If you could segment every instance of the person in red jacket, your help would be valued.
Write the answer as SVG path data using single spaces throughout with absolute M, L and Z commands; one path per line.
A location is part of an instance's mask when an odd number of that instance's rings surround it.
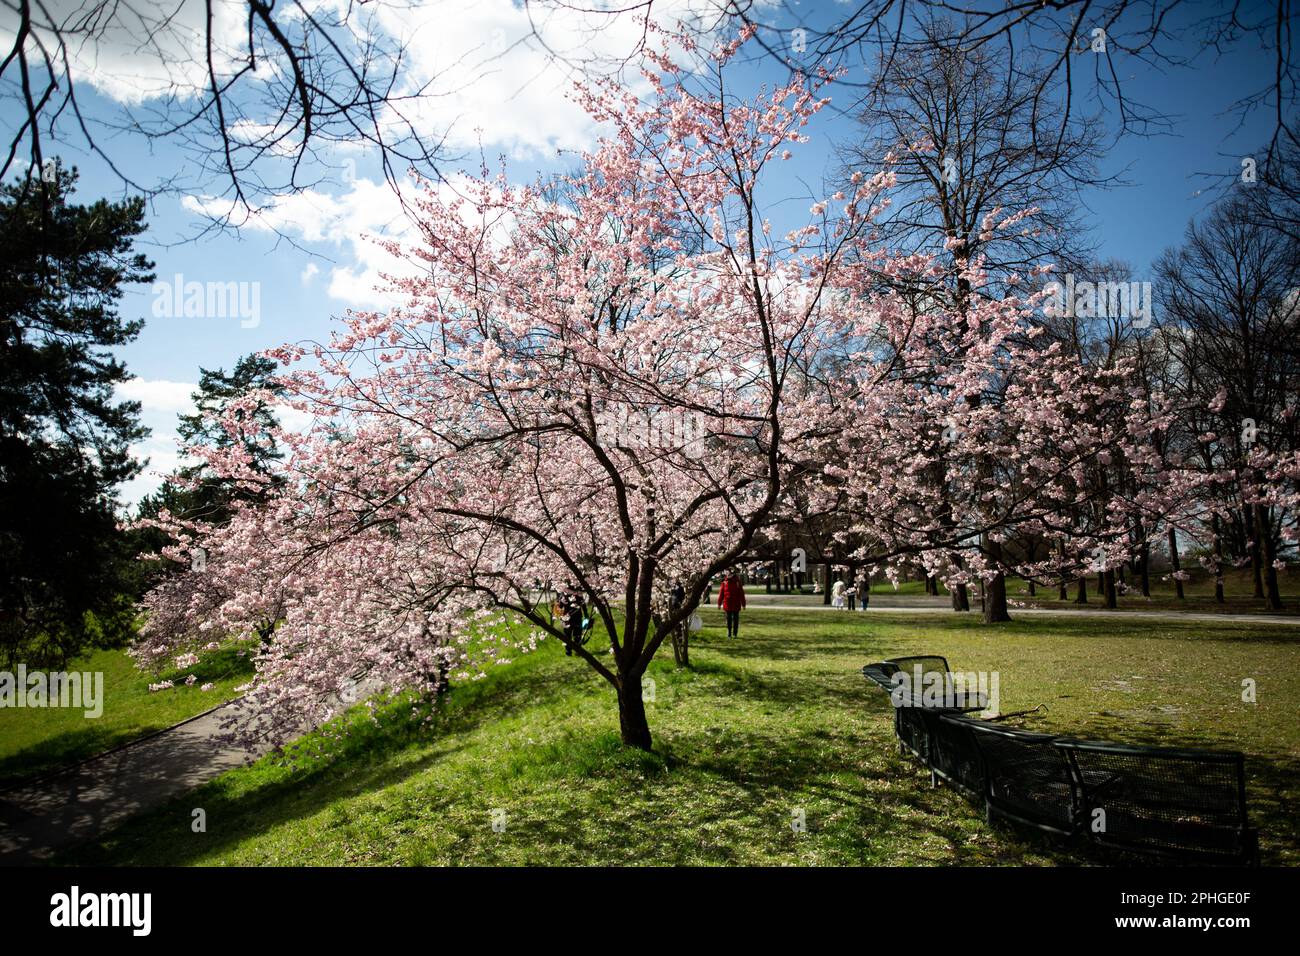
M 740 612 L 746 605 L 746 599 L 743 586 L 736 571 L 732 570 L 724 580 L 721 585 L 718 598 L 718 606 L 724 611 L 726 620 L 728 637 L 738 636 Z

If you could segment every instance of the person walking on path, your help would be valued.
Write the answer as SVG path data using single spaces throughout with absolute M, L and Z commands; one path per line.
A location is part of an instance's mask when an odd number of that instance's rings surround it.
M 746 598 L 742 584 L 737 573 L 733 569 L 724 580 L 719 590 L 718 605 L 725 613 L 728 637 L 738 637 L 740 613 L 746 606 Z
M 832 606 L 837 609 L 845 609 L 845 593 L 846 587 L 845 582 L 841 579 L 837 578 L 832 587 Z
M 851 612 L 856 610 L 856 604 L 855 602 L 857 593 L 855 584 L 850 584 L 846 587 L 845 596 L 847 600 L 847 609 Z
M 858 600 L 858 609 L 866 612 L 870 597 L 870 587 L 869 578 L 860 574 L 855 583 L 855 589 Z

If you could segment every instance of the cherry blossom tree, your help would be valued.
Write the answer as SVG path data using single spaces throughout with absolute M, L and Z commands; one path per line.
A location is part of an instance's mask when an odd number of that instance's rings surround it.
M 386 687 L 431 689 L 449 674 L 466 676 L 545 635 L 569 642 L 546 597 L 560 589 L 580 594 L 609 639 L 605 649 L 573 642 L 569 648 L 615 688 L 624 742 L 651 747 L 640 678 L 663 640 L 696 608 L 710 578 L 740 557 L 781 496 L 785 383 L 837 328 L 837 308 L 801 291 L 847 258 L 871 228 L 867 213 L 886 176 L 862 182 L 855 211 L 829 230 L 818 220 L 778 245 L 758 205 L 759 178 L 805 136 L 801 130 L 821 107 L 825 76 L 799 79 L 743 102 L 724 83 L 724 68 L 740 41 L 707 53 L 678 37 L 676 51 L 705 65 L 689 73 L 660 53 L 644 73 L 645 102 L 613 83 L 580 89 L 577 97 L 608 132 L 575 173 L 521 187 L 487 171 L 455 192 L 429 187 L 421 201 L 424 243 L 417 249 L 389 248 L 423 265 L 423 277 L 399 283 L 407 303 L 388 313 L 353 314 L 328 345 L 283 347 L 270 354 L 295 368 L 283 388 L 319 424 L 307 435 L 277 434 L 286 449 L 281 488 L 266 507 L 241 509 L 225 529 L 178 528 L 174 559 L 202 547 L 206 570 L 181 575 L 151 595 L 143 658 L 188 650 L 198 632 L 238 633 L 272 622 L 258 657 L 258 693 L 286 728 L 359 665 Z M 206 455 L 210 471 L 255 482 L 241 440 Z M 504 612 L 530 623 L 528 638 L 506 641 L 488 625 Z M 688 599 L 670 614 L 665 599 L 673 578 L 684 582 Z
M 238 633 L 260 636 L 253 700 L 265 718 L 261 730 L 282 741 L 307 717 L 328 714 L 339 691 L 362 674 L 377 687 L 431 693 L 551 637 L 613 687 L 625 744 L 651 747 L 641 679 L 663 641 L 696 609 L 711 577 L 744 558 L 759 534 L 789 515 L 792 487 L 854 504 L 845 527 L 870 530 L 884 562 L 908 553 L 932 561 L 1019 524 L 1054 530 L 1054 509 L 1078 501 L 1081 471 L 1109 452 L 1146 463 L 1143 439 L 1158 422 L 1123 419 L 1129 398 L 1119 379 L 1095 378 L 1059 350 L 1036 345 L 1030 318 L 1036 299 L 975 295 L 960 309 L 922 291 L 948 278 L 932 256 L 883 250 L 873 229 L 893 180 L 888 166 L 821 200 L 787 230 L 771 225 L 769 171 L 801 143 L 834 78 L 819 73 L 742 98 L 731 89 L 727 65 L 746 36 L 707 52 L 686 37 L 658 34 L 663 50 L 650 55 L 640 91 L 610 82 L 580 87 L 576 95 L 606 132 L 573 173 L 524 186 L 486 170 L 455 188 L 425 184 L 419 245 L 387 248 L 419 265 L 418 277 L 393 282 L 404 302 L 389 312 L 352 313 L 328 343 L 288 345 L 267 353 L 291 368 L 275 385 L 316 423 L 306 434 L 272 433 L 285 451 L 268 488 L 243 435 L 260 394 L 230 403 L 222 423 L 233 439 L 198 450 L 209 472 L 249 486 L 225 526 L 209 527 L 161 515 L 175 542 L 166 554 L 186 567 L 150 594 L 139 656 L 147 664 Z M 964 494 L 951 522 L 936 522 L 925 451 L 956 417 L 958 450 L 943 461 Z M 579 642 L 549 612 L 556 591 L 579 595 L 608 644 Z M 988 462 L 1015 462 L 1022 479 L 1008 495 Z M 1090 404 L 1118 410 L 1115 418 L 1084 429 L 1077 420 Z M 985 286 L 978 261 L 959 265 L 972 290 Z M 1017 228 L 1022 216 L 1010 212 L 985 228 Z M 671 582 L 681 581 L 687 600 L 670 607 Z M 1000 389 L 1000 401 L 980 407 L 973 398 Z M 881 289 L 882 273 L 901 280 Z
M 978 256 L 946 266 L 935 256 L 889 260 L 892 289 L 859 295 L 842 365 L 858 374 L 828 376 L 823 389 L 834 413 L 811 446 L 827 477 L 826 494 L 837 495 L 847 537 L 857 533 L 867 540 L 858 557 L 897 573 L 905 560 L 917 561 L 951 588 L 972 581 L 997 582 L 1005 569 L 1034 577 L 1117 567 L 1135 546 L 1131 532 L 1134 514 L 1154 525 L 1182 507 L 1199 477 L 1194 470 L 1173 468 L 1158 455 L 1159 440 L 1174 418 L 1169 402 L 1152 402 L 1128 361 L 1092 367 L 1047 334 L 1042 319 L 1044 291 L 985 296 L 989 278 Z M 1035 561 L 1002 545 L 1018 535 L 1060 544 Z M 1025 228 L 1026 213 L 988 216 L 983 231 Z M 1121 466 L 1144 477 L 1129 488 L 1099 479 Z M 953 287 L 953 278 L 970 291 L 961 301 L 923 291 Z

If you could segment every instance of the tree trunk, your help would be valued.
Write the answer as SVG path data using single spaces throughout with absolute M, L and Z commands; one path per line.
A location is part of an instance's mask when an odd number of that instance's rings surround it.
M 1063 570 L 1059 577 L 1058 596 L 1059 600 L 1064 601 L 1068 599 L 1068 580 Z M 1059 539 L 1057 547 L 1058 557 L 1062 566 L 1064 565 L 1064 558 L 1065 552 L 1064 539 Z
M 829 605 L 831 602 L 831 567 L 830 563 L 824 563 L 823 568 L 822 582 L 823 588 L 823 605 Z
M 1006 584 L 1004 575 L 1000 570 L 986 588 L 986 598 L 983 611 L 983 623 L 989 623 L 1006 622 L 1011 620 L 1007 605 Z
M 1283 606 L 1281 599 L 1277 570 L 1273 563 L 1276 559 L 1276 550 L 1274 545 L 1271 522 L 1263 505 L 1256 504 L 1256 537 L 1261 543 L 1263 571 L 1268 608 L 1272 610 L 1281 610 Z
M 1103 573 L 1105 606 L 1110 609 L 1117 609 L 1117 598 L 1116 573 L 1114 569 L 1108 569 Z
M 970 611 L 969 595 L 967 585 L 963 583 L 953 585 L 950 591 L 951 602 L 953 611 L 958 612 Z
M 1000 567 L 995 576 L 984 588 L 983 623 L 998 623 L 1012 620 L 1007 605 L 1005 576 Z M 996 562 L 1000 562 L 1002 555 L 1002 545 L 985 535 L 982 542 L 984 550 Z
M 1255 508 L 1251 506 L 1246 506 L 1244 512 L 1246 531 L 1249 541 L 1251 565 L 1254 589 L 1254 598 L 1264 598 L 1264 591 L 1260 544 L 1260 537 L 1255 519 Z
M 1183 584 L 1180 576 L 1181 568 L 1175 529 L 1171 525 L 1168 529 L 1168 540 L 1170 559 L 1176 590 L 1176 598 L 1183 601 L 1185 597 Z
M 1221 604 L 1225 603 L 1223 576 L 1223 554 L 1218 515 L 1216 513 L 1212 515 L 1212 527 L 1214 542 L 1215 564 L 1215 602 Z
M 624 744 L 648 751 L 652 749 L 651 735 L 642 695 L 641 675 L 622 675 L 622 683 L 618 690 L 618 697 L 621 739 Z
M 1087 584 L 1087 580 L 1086 576 L 1080 576 L 1078 579 L 1077 595 L 1074 603 L 1079 604 L 1088 604 Z
M 673 630 L 671 642 L 676 666 L 689 669 L 689 624 L 682 624 Z
M 1150 582 L 1149 563 L 1150 547 L 1149 543 L 1144 541 L 1139 552 L 1139 565 L 1138 569 L 1141 588 L 1141 592 L 1144 597 L 1150 597 Z

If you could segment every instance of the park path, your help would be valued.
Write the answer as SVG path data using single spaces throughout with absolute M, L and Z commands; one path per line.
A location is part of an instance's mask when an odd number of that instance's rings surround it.
M 0 793 L 0 865 L 22 865 L 49 859 L 56 850 L 100 835 L 139 812 L 158 805 L 245 762 L 250 752 L 218 741 L 223 722 L 246 706 L 240 698 L 175 726 L 49 775 Z M 264 747 L 251 753 L 257 757 L 271 748 Z
M 250 749 L 228 743 L 221 738 L 232 717 L 236 728 L 253 716 L 246 700 L 238 698 L 171 727 L 46 776 L 0 792 L 0 866 L 32 864 L 50 859 L 58 850 L 97 837 L 135 815 L 163 803 L 272 750 L 270 744 L 259 744 Z M 361 680 L 354 687 L 359 698 L 376 689 L 369 681 Z M 305 722 L 299 729 L 304 734 L 312 727 Z
M 60 849 L 100 836 L 131 817 L 159 805 L 270 750 L 265 746 L 250 751 L 219 741 L 222 724 L 246 705 L 238 699 L 166 730 L 0 794 L 0 865 L 24 865 L 48 860 Z M 1300 626 L 1300 618 L 1270 615 L 1148 611 L 1054 610 L 1015 608 L 1012 616 L 1073 616 L 1238 622 Z M 953 614 L 946 602 L 923 603 L 924 597 L 874 598 L 867 613 Z M 788 610 L 835 612 L 839 610 L 819 603 L 801 603 L 763 594 L 751 595 L 748 606 L 753 611 Z
M 1010 612 L 1013 619 L 1021 616 L 1081 617 L 1126 619 L 1133 618 L 1157 621 L 1182 621 L 1223 622 L 1300 626 L 1300 615 L 1284 615 L 1245 613 L 1178 611 L 1151 611 L 1132 609 L 1108 610 L 1099 608 L 1059 609 L 1027 608 L 1011 607 Z M 946 598 L 942 597 L 923 603 L 924 598 L 912 596 L 898 598 L 873 596 L 866 614 L 892 613 L 955 614 Z M 747 610 L 774 610 L 855 613 L 819 603 L 808 603 L 760 593 L 748 596 Z M 978 614 L 978 610 L 959 613 Z

